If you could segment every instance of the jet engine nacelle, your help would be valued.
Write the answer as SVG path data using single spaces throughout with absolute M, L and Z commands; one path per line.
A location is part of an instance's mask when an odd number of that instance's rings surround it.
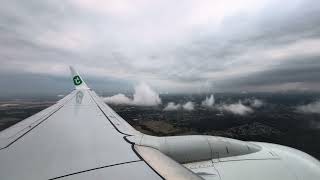
M 140 136 L 133 136 L 127 137 L 127 140 L 138 145 L 150 147 L 154 148 L 160 151 L 180 163 L 196 162 L 221 158 L 236 156 L 244 155 L 252 153 L 257 152 L 262 148 L 257 145 L 251 143 L 238 140 L 220 137 L 200 135 L 178 136 L 158 137 L 146 135 L 142 135 Z

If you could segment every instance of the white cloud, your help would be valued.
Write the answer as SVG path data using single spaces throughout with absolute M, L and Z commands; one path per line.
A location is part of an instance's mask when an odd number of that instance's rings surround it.
M 136 11 L 137 9 L 137 3 L 138 5 L 142 4 L 136 1 L 133 3 L 127 0 L 120 0 L 122 1 L 114 0 L 68 0 L 71 2 L 76 6 L 80 7 L 79 8 L 87 10 L 93 12 L 93 13 L 109 15 L 108 14 L 116 15 L 120 16 L 121 15 L 127 15 Z
M 182 105 L 178 103 L 178 104 L 173 103 L 175 102 L 169 102 L 165 108 L 162 110 L 167 111 L 173 111 L 178 110 L 182 108 L 184 110 L 188 111 L 192 111 L 194 110 L 194 106 L 195 106 L 193 102 L 189 101 L 187 102 L 186 103 Z
M 19 106 L 19 104 L 0 104 L 0 107 L 10 107 Z
M 158 105 L 162 103 L 158 93 L 151 89 L 152 88 L 145 83 L 142 83 L 140 84 L 134 88 L 135 92 L 133 96 L 133 103 L 137 105 L 142 105 L 151 106 Z
M 251 106 L 255 108 L 259 108 L 263 106 L 264 104 L 264 102 L 263 101 L 258 99 L 253 99 L 255 100 L 251 101 L 250 107 Z
M 154 106 L 158 105 L 162 103 L 158 93 L 151 89 L 152 88 L 145 83 L 141 83 L 135 87 L 134 90 L 133 99 L 130 98 L 122 94 L 118 94 L 110 97 L 105 97 L 104 100 L 106 103 L 119 104 L 137 105 L 142 106 Z
M 164 107 L 163 111 L 173 111 L 178 110 L 182 108 L 181 105 L 182 104 L 176 104 L 173 102 L 169 102 L 165 108 Z
M 213 106 L 215 103 L 215 99 L 213 94 L 211 94 L 210 97 L 206 97 L 206 99 L 202 101 L 201 105 L 205 107 L 213 107 Z
M 89 48 L 92 43 L 91 41 L 93 40 L 89 31 L 88 33 L 84 28 L 78 27 L 64 27 L 64 29 L 62 30 L 57 31 L 49 30 L 42 33 L 37 34 L 36 39 L 35 37 L 36 42 L 40 45 L 47 46 L 63 50 L 66 50 L 79 53 L 80 52 Z
M 252 109 L 249 107 L 244 105 L 240 102 L 238 103 L 226 105 L 222 105 L 218 108 L 221 110 L 223 110 L 237 115 L 241 115 L 243 116 L 248 114 L 253 113 L 253 109 Z
M 248 98 L 250 99 L 246 99 L 242 102 L 245 104 L 250 106 L 251 107 L 255 108 L 259 108 L 263 106 L 264 105 L 264 101 L 263 101 L 259 99 L 253 98 Z
M 302 105 L 297 107 L 298 112 L 305 113 L 320 113 L 320 101 L 317 101 L 306 105 Z
M 129 105 L 133 104 L 133 100 L 127 97 L 123 94 L 119 94 L 109 97 L 107 97 L 103 98 L 104 102 L 114 104 L 125 104 Z
M 182 106 L 184 110 L 189 111 L 193 111 L 194 109 L 194 103 L 190 101 L 186 103 Z

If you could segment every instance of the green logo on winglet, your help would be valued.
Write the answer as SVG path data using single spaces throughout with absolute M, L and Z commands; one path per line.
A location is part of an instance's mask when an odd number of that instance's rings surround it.
M 78 76 L 74 76 L 73 79 L 74 84 L 77 86 L 82 84 L 82 82 L 81 78 L 77 75 Z

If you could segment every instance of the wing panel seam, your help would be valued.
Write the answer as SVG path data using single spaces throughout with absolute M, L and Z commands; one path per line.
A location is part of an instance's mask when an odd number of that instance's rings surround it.
M 52 178 L 48 179 L 49 180 L 53 180 L 63 178 L 65 177 L 74 175 L 87 172 L 96 170 L 110 167 L 122 165 L 127 164 L 138 162 L 142 162 L 142 160 L 136 160 L 134 161 L 123 162 L 121 163 L 113 164 L 99 167 L 85 170 L 81 171 L 68 174 Z

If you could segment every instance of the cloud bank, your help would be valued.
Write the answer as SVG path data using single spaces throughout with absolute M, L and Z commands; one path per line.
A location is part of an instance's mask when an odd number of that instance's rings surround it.
M 102 99 L 107 103 L 116 104 L 138 105 L 139 106 L 156 106 L 162 103 L 161 98 L 160 98 L 158 93 L 157 93 L 149 86 L 145 83 L 141 83 L 135 87 L 134 90 L 133 98 L 132 99 L 128 97 L 123 94 L 118 94 L 110 97 L 106 97 Z
M 206 88 L 199 88 L 203 82 L 214 83 L 216 91 L 264 91 L 315 90 L 320 91 L 320 50 L 320 1 L 312 0 L 243 0 L 239 1 L 229 0 L 220 1 L 208 0 L 190 0 L 182 2 L 167 0 L 156 0 L 152 1 L 142 0 L 110 0 L 106 1 L 94 0 L 21 1 L 17 0 L 1 2 L 0 13 L 0 74 L 1 94 L 8 93 L 13 90 L 25 93 L 24 83 L 33 84 L 27 91 L 35 93 L 42 91 L 52 92 L 52 81 L 59 90 L 67 88 L 69 83 L 57 83 L 54 79 L 67 79 L 67 65 L 73 65 L 89 79 L 94 81 L 93 85 L 101 87 L 95 90 L 109 90 L 117 85 L 122 88 L 140 81 L 144 81 L 161 91 L 167 92 L 189 93 L 206 91 Z M 34 80 L 33 76 L 50 76 L 51 81 L 44 79 Z M 15 82 L 7 80 L 13 77 L 18 77 Z M 107 76 L 109 82 L 102 81 Z M 114 82 L 110 87 L 110 82 Z
M 305 113 L 315 113 L 320 114 L 320 101 L 318 101 L 305 105 L 298 106 L 297 108 L 296 108 L 298 112 Z

